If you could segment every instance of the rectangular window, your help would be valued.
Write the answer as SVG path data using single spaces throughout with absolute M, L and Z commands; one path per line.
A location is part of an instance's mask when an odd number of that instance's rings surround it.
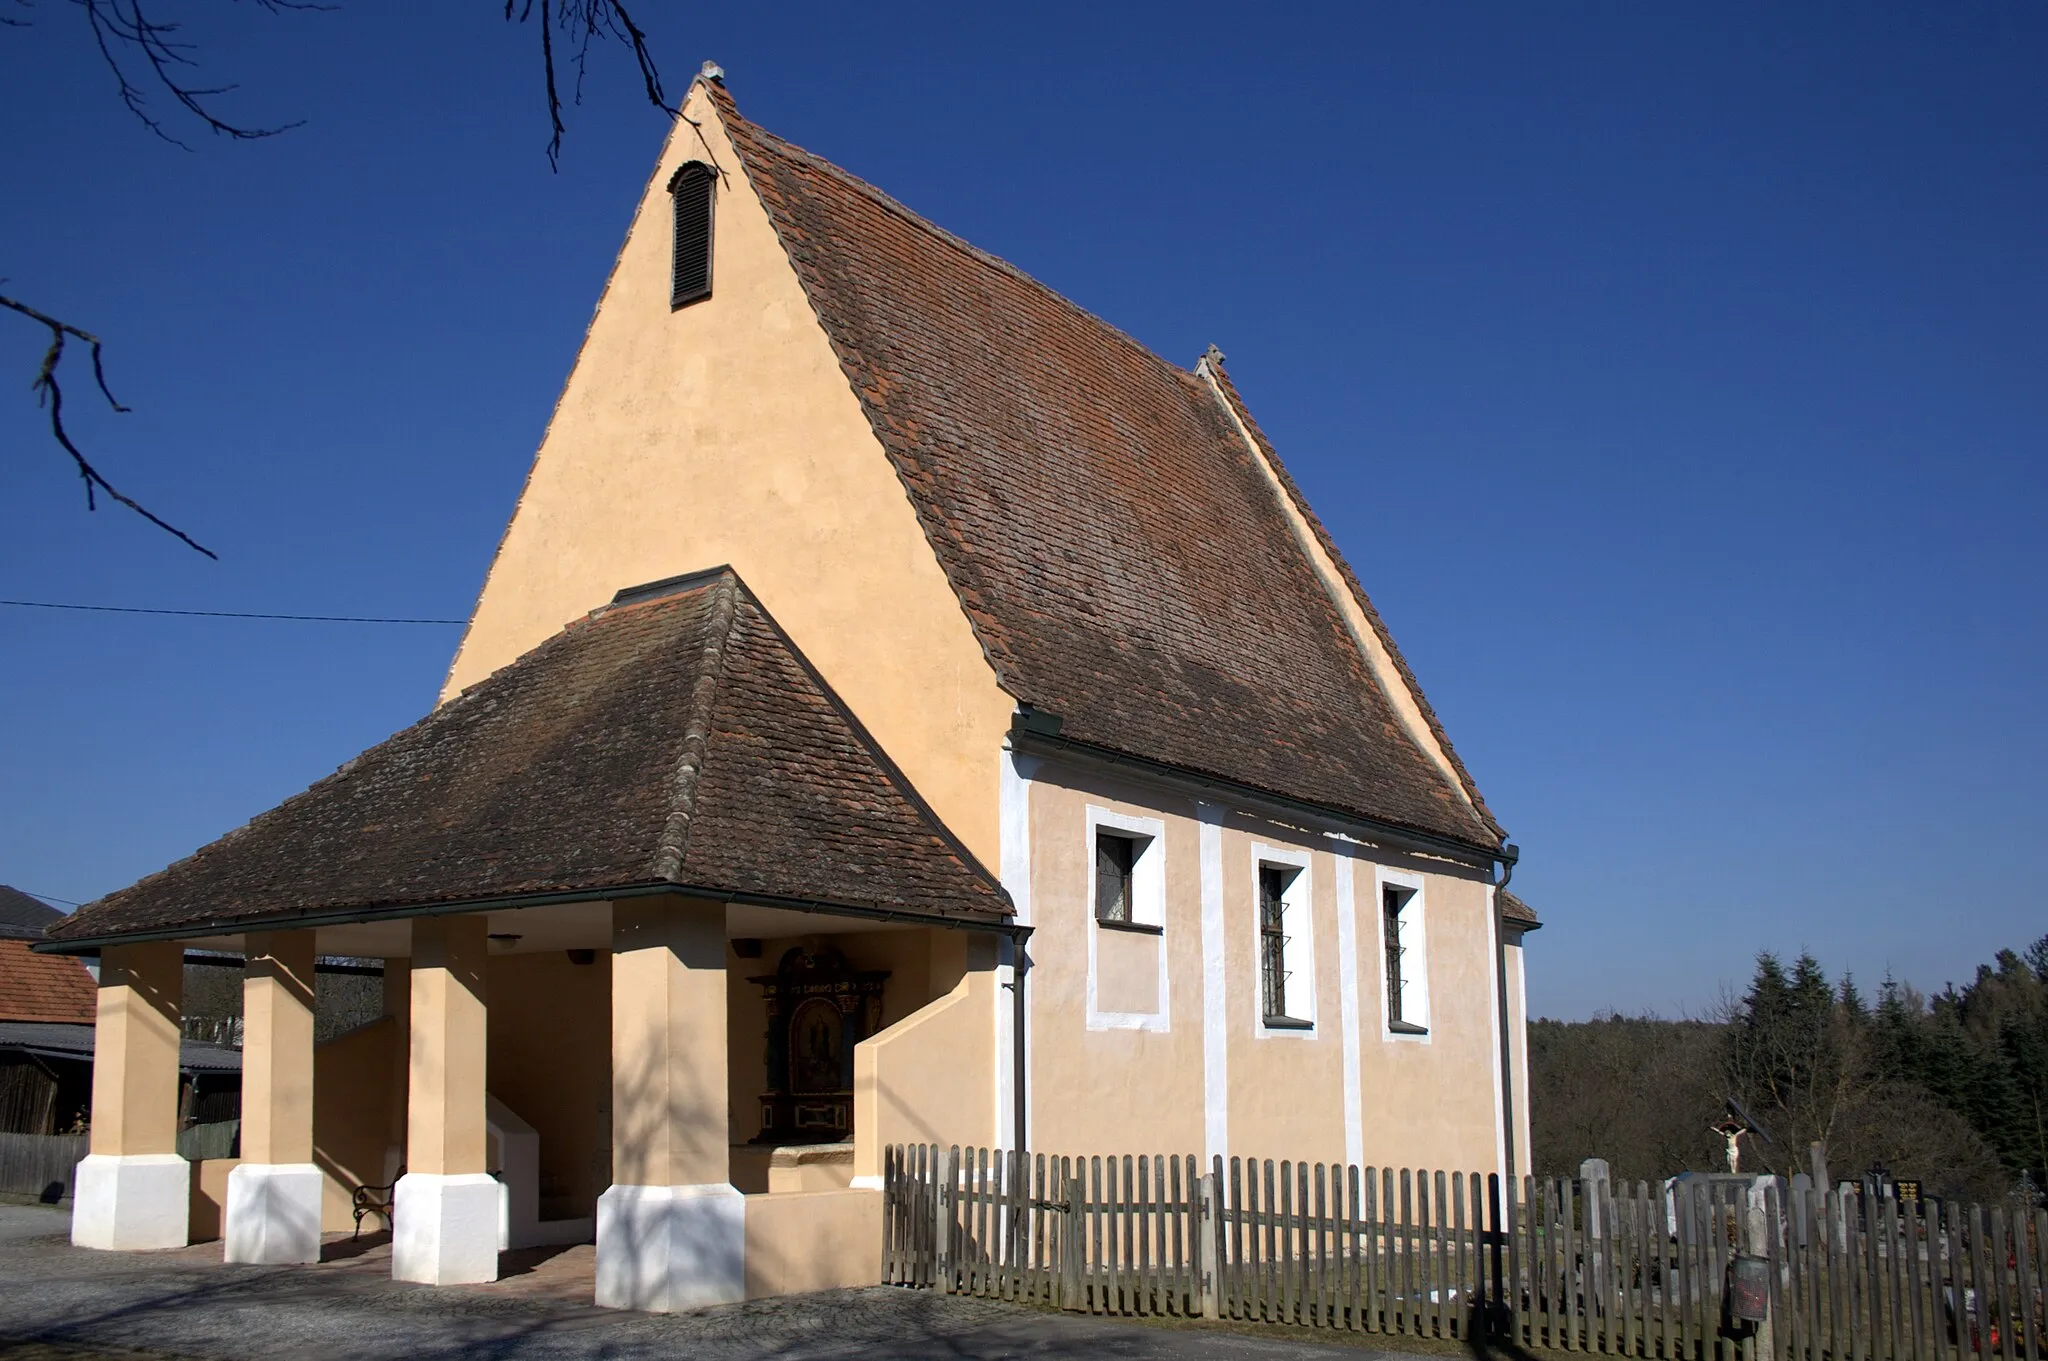
M 1288 1005 L 1288 931 L 1286 893 L 1297 870 L 1262 864 L 1259 870 L 1259 891 L 1260 961 L 1264 1013 L 1268 1024 L 1293 1018 Z
M 1411 992 L 1416 990 L 1409 957 L 1409 940 L 1415 933 L 1414 924 L 1409 921 L 1409 908 L 1416 896 L 1414 890 L 1383 884 L 1383 912 L 1382 935 L 1385 957 L 1386 1014 L 1389 1029 L 1396 1033 L 1425 1034 L 1421 1008 L 1413 1003 Z
M 1127 925 L 1134 921 L 1133 873 L 1139 846 L 1138 838 L 1104 831 L 1096 835 L 1096 917 L 1100 923 Z

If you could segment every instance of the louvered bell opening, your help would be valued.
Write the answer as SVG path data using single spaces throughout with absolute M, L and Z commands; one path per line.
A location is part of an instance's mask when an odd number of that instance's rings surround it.
M 714 177 L 710 168 L 696 162 L 682 166 L 670 183 L 674 214 L 672 309 L 710 297 Z

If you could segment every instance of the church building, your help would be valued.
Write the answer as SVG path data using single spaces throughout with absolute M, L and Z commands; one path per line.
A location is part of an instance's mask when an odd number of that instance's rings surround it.
M 599 1304 L 664 1310 L 879 1280 L 883 1149 L 917 1141 L 1078 1154 L 1219 1154 L 1496 1172 L 1527 1158 L 1522 939 L 1538 922 L 1502 888 L 1516 857 L 1378 613 L 1240 397 L 1214 347 L 1184 368 L 865 183 L 747 120 L 707 66 L 650 177 L 432 713 L 301 793 L 155 875 L 76 911 L 37 948 L 100 958 L 91 1153 L 77 1173 L 74 1241 L 111 1250 L 184 1245 L 200 1199 L 219 1202 L 228 1260 L 303 1263 L 387 1186 L 396 1277 L 436 1283 L 493 1280 L 505 1247 L 594 1241 Z M 246 957 L 240 1158 L 194 1165 L 176 1156 L 180 963 L 188 947 Z M 309 1003 L 317 958 L 384 961 L 384 1016 L 316 1046 Z

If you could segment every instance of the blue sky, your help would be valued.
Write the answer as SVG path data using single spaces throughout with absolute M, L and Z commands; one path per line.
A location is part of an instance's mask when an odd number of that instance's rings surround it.
M 714 56 L 749 116 L 855 171 L 1185 364 L 1212 342 L 1364 580 L 1525 859 L 1515 881 L 1550 922 L 1531 942 L 1535 1013 L 1702 1012 L 1768 947 L 1931 988 L 2048 929 L 2039 877 L 2048 722 L 2042 717 L 2048 330 L 2048 10 L 2039 6 L 1659 5 L 668 6 L 637 4 L 673 88 Z M 76 367 L 67 414 L 108 477 L 222 553 L 209 563 L 118 508 L 90 514 L 27 389 L 43 344 L 34 327 L 0 316 L 0 597 L 181 608 L 461 618 L 472 601 L 664 129 L 620 50 L 601 53 L 552 175 L 533 33 L 500 23 L 492 6 L 354 2 L 331 14 L 190 5 L 207 73 L 241 83 L 222 107 L 251 122 L 307 121 L 267 142 L 163 145 L 121 109 L 71 6 L 46 3 L 0 41 L 0 289 L 102 333 L 123 417 L 96 408 Z M 457 630 L 0 612 L 0 882 L 75 900 L 124 886 L 294 792 L 429 708 Z

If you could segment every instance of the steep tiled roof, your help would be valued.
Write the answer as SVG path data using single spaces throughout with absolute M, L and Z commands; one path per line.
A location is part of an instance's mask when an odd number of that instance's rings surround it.
M 28 939 L 0 939 L 0 1021 L 91 1023 L 96 1017 L 96 984 L 79 960 L 34 954 Z
M 47 926 L 63 916 L 61 912 L 28 894 L 7 885 L 0 885 L 0 938 L 38 938 Z
M 80 909 L 49 932 L 58 941 L 291 917 L 670 884 L 697 890 L 996 923 L 1008 917 L 1007 899 L 985 870 L 950 836 L 731 572 L 722 571 L 656 596 L 598 610 L 297 796 L 158 874 Z
M 1202 377 L 1172 365 L 1013 268 L 959 241 L 858 180 L 747 122 L 716 85 L 711 89 L 742 162 L 1006 692 L 1061 719 L 1065 736 L 1489 849 L 1501 835 L 1459 767 L 1448 777 L 1404 730 L 1225 404 Z M 1360 590 L 1367 618 L 1386 635 Z

